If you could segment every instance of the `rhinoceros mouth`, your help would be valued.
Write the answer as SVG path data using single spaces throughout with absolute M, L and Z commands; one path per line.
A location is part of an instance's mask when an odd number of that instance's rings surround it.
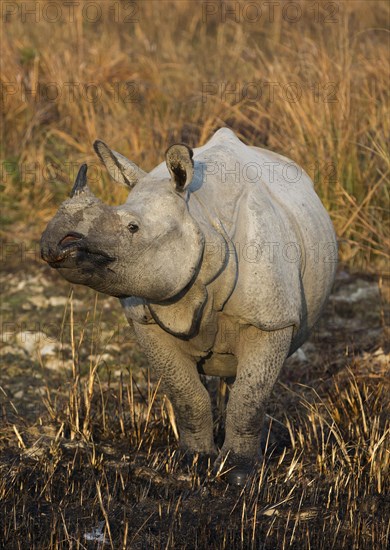
M 103 267 L 115 261 L 116 258 L 100 251 L 93 251 L 79 244 L 68 243 L 63 249 L 59 255 L 54 259 L 47 262 L 52 267 L 58 269 L 69 269 L 77 267 L 81 267 L 85 264 L 94 264 L 92 265 Z

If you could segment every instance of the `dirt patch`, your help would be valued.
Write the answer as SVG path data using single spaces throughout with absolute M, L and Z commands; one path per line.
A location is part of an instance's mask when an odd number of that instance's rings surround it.
M 309 341 L 288 360 L 268 408 L 270 432 L 264 464 L 255 472 L 243 491 L 225 484 L 223 470 L 214 478 L 204 463 L 184 461 L 178 450 L 172 409 L 158 388 L 124 318 L 118 302 L 79 287 L 72 289 L 43 266 L 32 265 L 11 268 L 1 275 L 3 330 L 0 400 L 3 426 L 0 439 L 0 535 L 6 548 L 126 548 L 371 548 L 386 548 L 387 527 L 390 516 L 388 492 L 389 435 L 388 318 L 385 284 L 376 278 L 340 270 L 326 311 Z M 222 428 L 224 418 L 216 416 L 216 432 Z

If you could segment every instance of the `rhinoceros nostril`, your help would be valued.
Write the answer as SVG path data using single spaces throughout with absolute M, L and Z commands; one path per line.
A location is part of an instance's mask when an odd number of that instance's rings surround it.
M 59 246 L 64 247 L 72 243 L 79 241 L 82 237 L 82 235 L 75 233 L 70 233 L 63 237 L 59 243 Z

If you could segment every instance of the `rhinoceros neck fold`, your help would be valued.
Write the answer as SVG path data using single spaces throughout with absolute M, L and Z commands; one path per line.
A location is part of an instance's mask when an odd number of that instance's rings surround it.
M 207 302 L 208 296 L 206 286 L 199 282 L 195 282 L 186 293 L 174 302 L 170 301 L 165 303 L 149 303 L 149 309 L 152 316 L 156 323 L 169 333 L 182 338 L 189 338 L 193 336 L 198 332 L 203 310 Z
M 207 301 L 211 303 L 211 308 L 215 311 L 221 310 L 233 291 L 237 280 L 237 258 L 233 243 L 219 233 L 209 230 L 205 238 L 205 245 L 199 269 L 194 278 L 178 295 L 164 302 L 149 302 L 149 309 L 154 320 L 166 331 L 176 336 L 187 338 L 195 336 L 199 331 Z

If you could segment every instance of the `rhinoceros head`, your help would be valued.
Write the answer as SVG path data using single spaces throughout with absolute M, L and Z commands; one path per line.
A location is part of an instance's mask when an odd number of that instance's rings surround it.
M 73 283 L 83 284 L 110 295 L 119 297 L 136 296 L 155 301 L 162 301 L 174 297 L 190 284 L 199 269 L 204 247 L 204 238 L 197 224 L 190 215 L 187 205 L 188 188 L 193 176 L 192 150 L 181 144 L 171 146 L 166 153 L 166 162 L 169 175 L 158 178 L 152 174 L 147 174 L 126 158 L 110 149 L 101 140 L 94 143 L 96 152 L 116 182 L 128 185 L 132 189 L 125 204 L 118 206 L 107 206 L 93 194 L 87 184 L 87 166 L 83 165 L 80 169 L 69 199 L 63 202 L 55 216 L 49 223 L 41 238 L 41 254 L 43 259 L 59 271 L 64 278 Z

